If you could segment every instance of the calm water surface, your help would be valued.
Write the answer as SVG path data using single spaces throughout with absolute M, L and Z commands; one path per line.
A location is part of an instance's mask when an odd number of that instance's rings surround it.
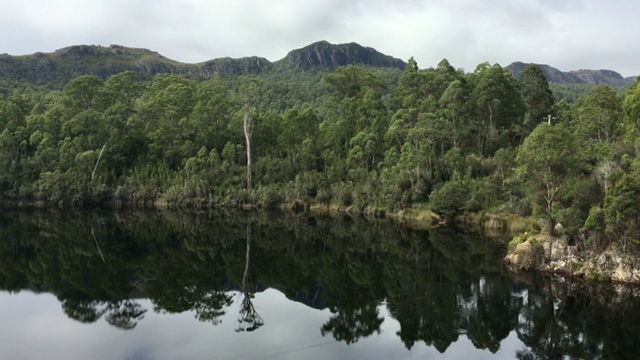
M 389 222 L 261 214 L 224 214 L 67 212 L 63 213 L 0 213 L 0 359 L 436 359 L 639 359 L 640 303 L 626 290 L 546 279 L 514 278 L 500 265 L 505 249 L 504 240 L 445 229 L 417 232 Z

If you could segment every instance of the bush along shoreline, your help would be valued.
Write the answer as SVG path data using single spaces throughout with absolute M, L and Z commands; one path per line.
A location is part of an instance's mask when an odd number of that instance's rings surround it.
M 491 235 L 500 236 L 517 234 L 535 229 L 537 224 L 531 219 L 514 214 L 462 213 L 453 218 L 442 216 L 424 206 L 393 209 L 369 205 L 344 204 L 327 200 L 322 202 L 310 197 L 288 198 L 284 195 L 273 191 L 257 190 L 231 196 L 200 198 L 168 199 L 164 196 L 154 196 L 150 193 L 145 196 L 118 197 L 114 196 L 98 202 L 76 198 L 50 200 L 46 199 L 0 199 L 0 209 L 5 211 L 37 209 L 56 209 L 60 210 L 73 209 L 91 209 L 98 208 L 106 210 L 134 209 L 167 210 L 183 209 L 188 210 L 202 210 L 215 209 L 273 211 L 292 213 L 300 213 L 304 212 L 315 215 L 340 216 L 344 215 L 364 217 L 370 219 L 391 219 L 409 227 L 422 229 L 445 226 L 455 226 L 471 231 L 478 231 Z

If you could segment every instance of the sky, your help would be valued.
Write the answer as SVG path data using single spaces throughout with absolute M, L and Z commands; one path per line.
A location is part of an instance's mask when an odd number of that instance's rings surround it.
M 608 69 L 616 71 L 626 77 L 640 74 L 640 20 L 640 0 L 311 0 L 0 0 L 0 53 L 19 55 L 53 51 L 67 46 L 84 44 L 108 46 L 112 44 L 150 49 L 172 59 L 188 63 L 196 63 L 220 57 L 260 56 L 276 62 L 290 51 L 323 40 L 336 44 L 355 42 L 406 61 L 412 55 L 421 68 L 435 67 L 444 57 L 455 67 L 470 72 L 480 63 L 487 62 L 504 66 L 516 61 L 551 65 L 564 71 L 584 69 Z

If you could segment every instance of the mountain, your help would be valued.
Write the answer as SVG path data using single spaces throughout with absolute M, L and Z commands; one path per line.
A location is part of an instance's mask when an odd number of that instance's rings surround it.
M 48 86 L 54 88 L 60 88 L 71 79 L 81 74 L 93 74 L 103 78 L 128 70 L 137 72 L 149 79 L 158 74 L 170 73 L 199 77 L 209 77 L 215 75 L 234 76 L 252 74 L 260 74 L 271 71 L 280 71 L 320 69 L 331 70 L 343 65 L 354 64 L 376 67 L 389 67 L 403 69 L 407 64 L 401 60 L 383 54 L 371 48 L 361 46 L 355 43 L 334 45 L 324 41 L 320 41 L 303 48 L 289 52 L 286 57 L 273 63 L 262 57 L 248 57 L 235 59 L 226 57 L 195 64 L 189 64 L 171 60 L 151 50 L 113 45 L 107 47 L 92 45 L 82 45 L 72 46 L 57 50 L 52 53 L 36 53 L 31 55 L 13 56 L 6 54 L 0 55 L 0 80 L 8 80 Z
M 538 65 L 549 82 L 561 84 L 586 84 L 599 85 L 604 84 L 616 87 L 628 87 L 636 81 L 637 77 L 629 77 L 625 78 L 620 74 L 614 71 L 608 70 L 581 70 L 565 72 L 551 66 L 542 64 Z M 514 62 L 506 67 L 514 77 L 518 78 L 520 75 L 529 64 L 521 62 Z
M 331 44 L 325 41 L 320 41 L 300 49 L 294 50 L 288 53 L 283 59 L 276 62 L 279 66 L 306 70 L 317 67 L 321 67 L 333 69 L 344 65 L 355 64 L 376 67 L 386 67 L 397 68 L 403 71 L 406 66 L 406 62 L 381 53 L 370 47 L 364 47 L 356 43 L 352 43 L 336 45 Z
M 272 63 L 265 58 L 255 56 L 249 57 L 235 59 L 227 57 L 211 60 L 197 65 L 193 65 L 196 69 L 194 70 L 197 75 L 207 77 L 215 75 L 229 75 L 234 76 L 252 74 L 259 74 L 264 72 L 272 67 Z
M 53 87 L 62 85 L 74 77 L 84 74 L 93 74 L 105 78 L 113 74 L 128 70 L 132 70 L 145 75 L 152 75 L 165 72 L 188 73 L 188 67 L 178 62 L 165 58 L 157 53 L 145 49 L 127 48 L 116 45 L 108 47 L 81 45 L 59 49 L 52 53 L 39 53 L 21 56 L 0 55 L 0 78 L 9 80 L 13 80 L 41 85 L 49 85 Z
M 119 45 L 113 45 L 106 47 L 91 45 L 80 45 L 63 48 L 51 53 L 36 53 L 32 55 L 12 56 L 6 54 L 0 55 L 0 79 L 11 80 L 53 87 L 60 87 L 76 76 L 84 74 L 92 74 L 105 78 L 117 73 L 129 70 L 139 73 L 145 78 L 152 78 L 154 75 L 168 73 L 207 77 L 215 74 L 234 75 L 260 73 L 271 65 L 267 59 L 257 57 L 234 59 L 226 58 L 216 59 L 199 64 L 187 64 L 169 59 L 155 52 L 145 49 L 123 47 Z
M 36 53 L 31 55 L 13 56 L 6 54 L 0 55 L 0 80 L 42 85 L 52 88 L 60 88 L 74 77 L 84 74 L 93 74 L 103 78 L 128 70 L 140 73 L 143 78 L 149 79 L 158 74 L 180 74 L 194 77 L 207 78 L 215 75 L 232 76 L 299 71 L 319 70 L 329 71 L 338 67 L 351 64 L 382 68 L 391 68 L 403 70 L 407 65 L 404 61 L 381 53 L 372 48 L 362 46 L 356 43 L 340 44 L 331 44 L 325 41 L 319 41 L 302 48 L 290 51 L 283 59 L 273 62 L 261 57 L 229 58 L 219 58 L 196 64 L 182 63 L 165 57 L 151 50 L 113 45 L 107 47 L 92 45 L 80 45 L 67 47 L 50 53 Z M 625 88 L 634 83 L 637 77 L 623 78 L 619 73 L 609 70 L 581 70 L 566 72 L 561 71 L 548 65 L 539 65 L 551 84 L 606 84 L 621 88 Z M 519 76 L 528 64 L 521 62 L 515 62 L 506 67 L 515 77 Z

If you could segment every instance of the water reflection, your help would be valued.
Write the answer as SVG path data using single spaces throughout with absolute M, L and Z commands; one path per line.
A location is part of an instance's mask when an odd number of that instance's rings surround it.
M 519 359 L 562 359 L 567 356 L 578 359 L 637 359 L 640 348 L 637 337 L 640 332 L 640 293 L 638 288 L 621 286 L 599 285 L 590 285 L 538 278 L 525 278 L 521 279 L 529 284 L 529 290 L 521 294 L 522 307 L 516 330 L 519 336 L 527 347 L 516 354 Z
M 276 325 L 285 318 L 261 318 L 270 310 L 255 306 L 256 295 L 269 288 L 279 289 L 288 299 L 305 305 L 307 310 L 326 309 L 327 313 L 316 329 L 322 341 L 336 341 L 355 349 L 364 338 L 389 336 L 408 351 L 429 347 L 447 358 L 468 340 L 476 348 L 501 357 L 501 349 L 517 346 L 506 358 L 534 359 L 575 358 L 634 358 L 640 349 L 635 340 L 640 333 L 640 304 L 629 288 L 624 291 L 532 278 L 512 279 L 502 268 L 500 259 L 505 250 L 502 240 L 446 230 L 410 231 L 397 224 L 356 220 L 261 215 L 182 214 L 166 213 L 151 214 L 72 213 L 0 214 L 0 288 L 10 292 L 30 291 L 55 294 L 65 315 L 81 323 L 106 323 L 115 328 L 135 333 L 150 315 L 191 314 L 205 325 L 218 327 L 232 315 L 235 331 L 245 332 Z M 273 336 L 267 331 L 256 331 L 256 336 Z
M 243 298 L 240 307 L 238 322 L 238 327 L 236 328 L 236 332 L 247 331 L 253 331 L 261 327 L 264 323 L 263 319 L 257 312 L 252 302 L 254 295 L 254 293 L 250 283 L 249 271 L 250 267 L 250 256 L 251 242 L 252 226 L 251 222 L 247 222 L 246 229 L 246 246 L 245 265 L 242 280 L 242 288 Z

